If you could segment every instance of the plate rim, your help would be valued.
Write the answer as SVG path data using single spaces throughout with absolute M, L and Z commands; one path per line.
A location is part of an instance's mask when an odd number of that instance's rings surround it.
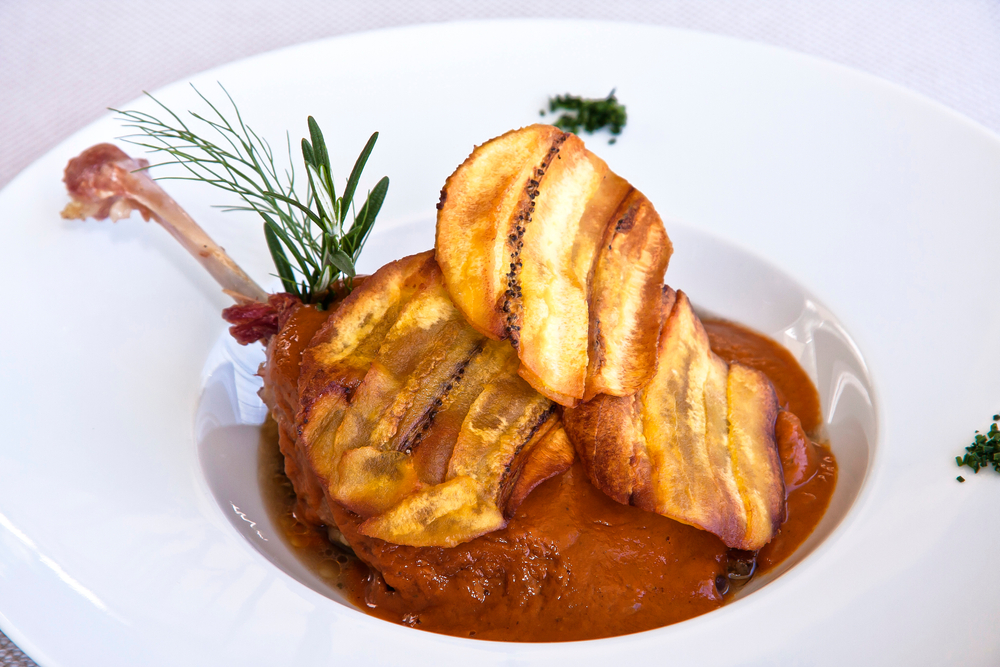
M 764 49 L 848 72 L 854 77 L 861 77 L 921 105 L 928 105 L 936 111 L 975 130 L 1000 150 L 1000 136 L 979 123 L 935 100 L 897 84 L 845 65 L 783 47 L 708 32 L 663 26 L 653 26 L 624 21 L 605 21 L 585 19 L 493 19 L 487 20 L 445 22 L 393 27 L 335 36 L 288 46 L 244 58 L 208 69 L 185 78 L 189 80 L 203 79 L 215 73 L 231 68 L 244 67 L 258 59 L 270 58 L 275 54 L 319 47 L 327 43 L 369 38 L 400 32 L 422 32 L 444 28 L 448 30 L 508 24 L 580 24 L 597 27 L 609 25 L 632 29 L 678 33 L 742 44 L 757 49 Z M 843 533 L 849 520 L 857 517 L 863 506 L 870 502 L 876 477 L 882 475 L 884 448 L 876 444 L 866 477 L 849 513 L 829 537 L 810 554 L 809 559 L 817 559 L 833 536 Z M 0 192 L 0 199 L 29 180 L 42 161 L 66 152 L 65 148 L 83 133 L 108 121 L 112 114 L 107 113 L 66 137 L 14 177 Z M 45 654 L 0 611 L 0 629 L 25 653 L 47 661 Z M 884 438 L 885 408 L 878 378 L 870 375 L 878 414 L 877 444 Z M 804 284 L 800 277 L 781 267 L 775 267 L 797 283 Z M 458 640 L 478 647 L 488 642 L 480 640 Z M 670 626 L 640 634 L 660 633 L 678 626 Z M 591 641 L 629 640 L 637 635 Z M 182 84 L 182 80 L 159 88 L 163 91 Z M 733 239 L 724 238 L 727 243 L 738 243 Z M 511 644 L 497 642 L 501 646 L 509 648 Z M 760 257 L 762 261 L 771 263 L 768 257 Z M 563 647 L 567 644 L 552 644 L 556 647 Z M 715 613 L 726 611 L 726 606 Z

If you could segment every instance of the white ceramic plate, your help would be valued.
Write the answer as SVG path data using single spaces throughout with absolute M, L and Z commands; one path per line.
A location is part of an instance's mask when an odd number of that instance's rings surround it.
M 789 52 L 707 35 L 637 26 L 575 22 L 492 22 L 420 27 L 360 35 L 300 46 L 233 64 L 195 78 L 201 90 L 223 81 L 259 132 L 280 143 L 286 129 L 301 137 L 309 113 L 325 127 L 338 174 L 343 175 L 372 129 L 382 133 L 367 173 L 392 177 L 390 193 L 363 269 L 428 245 L 434 205 L 443 180 L 478 142 L 536 119 L 547 95 L 567 91 L 598 97 L 614 87 L 629 109 L 629 124 L 616 146 L 598 136 L 587 143 L 651 198 L 671 226 L 677 253 L 667 279 L 704 307 L 802 344 L 796 353 L 813 358 L 829 419 L 840 401 L 855 429 L 834 443 L 844 475 L 835 518 L 808 554 L 774 582 L 719 611 L 667 628 L 611 640 L 559 645 L 499 644 L 443 637 L 383 623 L 330 598 L 251 535 L 236 529 L 227 494 L 247 493 L 239 446 L 254 415 L 212 399 L 239 396 L 235 388 L 212 394 L 223 358 L 210 355 L 225 329 L 217 313 L 228 303 L 208 277 L 159 229 L 132 221 L 117 224 L 61 221 L 63 163 L 85 147 L 123 133 L 110 117 L 80 132 L 24 172 L 0 194 L 6 289 L 0 340 L 5 435 L 0 446 L 0 628 L 42 665 L 311 664 L 583 664 L 668 659 L 675 664 L 996 664 L 1000 659 L 1000 585 L 995 576 L 995 554 L 1000 553 L 1000 481 L 991 470 L 958 484 L 953 458 L 1000 407 L 1000 260 L 1000 143 L 995 136 L 944 108 L 871 77 Z M 214 211 L 220 195 L 199 185 L 173 182 L 169 190 L 260 281 L 271 272 L 257 222 Z M 841 350 L 822 361 L 816 337 L 798 341 L 793 324 L 807 310 L 827 324 Z M 217 475 L 227 460 L 217 435 L 228 427 L 233 448 L 233 490 Z M 179 83 L 157 94 L 178 110 L 193 106 L 191 90 Z

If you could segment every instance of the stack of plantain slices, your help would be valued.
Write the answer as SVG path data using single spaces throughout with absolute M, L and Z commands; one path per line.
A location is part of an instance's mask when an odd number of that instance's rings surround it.
M 585 148 L 581 139 L 551 126 L 535 125 L 505 134 L 478 147 L 446 182 L 438 207 L 436 249 L 383 266 L 344 301 L 304 352 L 299 389 L 302 407 L 295 422 L 310 463 L 332 499 L 365 518 L 360 532 L 395 543 L 417 546 L 453 546 L 504 526 L 518 505 L 538 483 L 569 468 L 578 452 L 593 483 L 612 498 L 712 532 L 730 547 L 755 550 L 767 543 L 784 518 L 784 483 L 773 432 L 778 406 L 771 383 L 759 372 L 723 361 L 710 350 L 705 332 L 685 295 L 662 284 L 672 247 L 661 220 L 647 199 Z

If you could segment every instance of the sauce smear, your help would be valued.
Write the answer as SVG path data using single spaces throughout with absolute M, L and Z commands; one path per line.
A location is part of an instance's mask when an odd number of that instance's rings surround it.
M 290 543 L 309 565 L 347 595 L 359 607 L 379 618 L 438 633 L 482 639 L 529 642 L 593 639 L 632 633 L 667 625 L 711 611 L 728 601 L 749 578 L 782 562 L 808 537 L 825 512 L 836 483 L 837 463 L 828 449 L 810 442 L 804 433 L 814 433 L 821 423 L 817 391 L 789 352 L 775 342 L 738 325 L 717 319 L 704 322 L 714 351 L 728 361 L 736 361 L 764 372 L 772 381 L 787 412 L 780 414 L 777 432 L 786 481 L 788 518 L 772 541 L 757 554 L 729 549 L 714 535 L 642 510 L 616 503 L 591 485 L 579 461 L 568 471 L 536 487 L 505 528 L 453 548 L 419 548 L 394 545 L 356 533 L 360 518 L 339 507 L 331 508 L 340 531 L 319 529 L 297 519 L 296 498 L 281 470 L 282 462 L 273 438 L 262 447 L 261 470 L 275 516 Z M 291 363 L 284 369 L 293 387 L 297 374 Z M 356 558 L 342 544 L 343 537 L 355 548 Z

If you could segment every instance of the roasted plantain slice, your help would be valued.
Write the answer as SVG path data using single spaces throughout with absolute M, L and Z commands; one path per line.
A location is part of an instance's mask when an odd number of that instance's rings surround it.
M 359 526 L 359 532 L 365 535 L 408 546 L 429 546 L 452 547 L 503 527 L 507 524 L 503 514 L 484 492 L 480 483 L 468 476 L 458 476 L 410 495 L 384 513 L 368 519 Z
M 508 477 L 511 481 L 497 489 L 489 488 L 471 475 L 461 474 L 409 496 L 385 513 L 368 519 L 358 528 L 363 534 L 399 544 L 414 546 L 436 546 L 451 547 L 504 527 L 518 506 L 539 483 L 569 469 L 575 459 L 575 452 L 565 432 L 556 419 L 546 421 L 548 428 L 540 430 L 525 447 L 531 451 L 525 455 L 516 457 L 521 469 Z
M 436 251 L 450 295 L 472 326 L 494 340 L 511 339 L 522 363 L 520 373 L 536 390 L 566 407 L 601 392 L 628 396 L 649 381 L 655 371 L 656 344 L 663 318 L 655 304 L 672 248 L 659 218 L 647 200 L 585 148 L 580 139 L 550 126 L 535 125 L 505 134 L 477 148 L 446 182 L 439 207 Z
M 730 445 L 734 473 L 747 516 L 745 543 L 752 545 L 766 544 L 785 519 L 785 491 L 783 470 L 777 445 L 769 448 L 762 443 L 774 442 L 778 404 L 775 392 L 768 378 L 759 371 L 735 363 L 730 365 L 728 384 L 730 435 Z
M 518 355 L 508 343 L 489 340 L 469 326 L 450 298 L 434 258 L 427 253 L 391 263 L 363 282 L 318 331 L 303 354 L 298 434 L 315 477 L 322 482 L 328 502 L 337 503 L 366 518 L 362 528 L 370 534 L 400 544 L 448 546 L 501 527 L 536 484 L 570 467 L 576 455 L 559 425 L 553 404 L 518 377 Z
M 514 459 L 519 468 L 512 471 L 503 482 L 498 496 L 505 518 L 509 519 L 524 500 L 538 484 L 568 470 L 576 459 L 576 453 L 560 421 L 552 420 L 550 428 L 546 430 L 540 429 L 541 436 L 535 439 L 536 443 L 523 455 L 519 455 Z
M 518 455 L 529 451 L 538 438 L 545 434 L 558 420 L 551 401 L 540 395 L 513 372 L 501 373 L 494 381 L 486 385 L 471 407 L 462 427 L 449 464 L 448 477 L 465 475 L 471 477 L 493 493 L 496 501 L 502 483 L 514 465 L 513 461 Z
M 679 292 L 673 311 L 665 324 L 660 343 L 659 366 L 665 372 L 658 372 L 641 396 L 642 422 L 653 473 L 653 485 L 656 501 L 653 511 L 719 535 L 728 544 L 746 532 L 745 510 L 732 471 L 728 445 L 727 412 L 727 365 L 710 350 L 707 337 L 683 292 Z
M 363 534 L 396 543 L 417 546 L 453 546 L 505 526 L 517 506 L 538 483 L 567 469 L 576 457 L 559 425 L 553 404 L 536 392 L 516 374 L 516 359 L 486 385 L 471 406 L 462 426 L 443 482 L 419 489 L 377 516 L 368 519 L 358 528 Z
M 672 245 L 659 218 L 646 198 L 632 189 L 614 216 L 614 224 L 609 225 L 599 250 L 592 287 L 589 341 L 589 363 L 585 401 L 599 394 L 618 396 L 632 395 L 647 385 L 657 370 L 657 343 L 663 323 L 669 311 L 659 307 L 662 296 L 662 279 L 672 252 Z
M 398 446 L 413 453 L 415 465 L 422 481 L 428 484 L 437 484 L 445 481 L 449 463 L 463 423 L 473 402 L 477 399 L 486 384 L 493 381 L 501 372 L 511 372 L 512 364 L 516 364 L 516 355 L 508 344 L 485 339 L 467 363 L 459 367 L 449 380 L 452 387 L 443 396 L 441 405 L 432 409 L 411 438 Z
M 588 475 L 595 486 L 619 503 L 638 506 L 647 509 L 655 507 L 655 497 L 646 497 L 652 488 L 652 473 L 642 425 L 641 405 L 639 396 L 619 397 L 599 395 L 576 408 L 564 410 L 563 424 L 582 461 Z
M 588 214 L 588 209 L 608 173 L 608 166 L 584 148 L 582 141 L 571 134 L 562 144 L 557 157 L 539 177 L 540 184 L 531 195 L 530 217 L 524 226 L 523 247 L 512 260 L 511 278 L 514 294 L 510 302 L 510 338 L 517 348 L 527 378 L 539 392 L 570 405 L 583 398 L 588 364 L 589 290 L 596 249 L 603 236 L 610 212 L 603 206 L 600 215 Z
M 673 296 L 668 290 L 662 299 L 673 306 L 659 339 L 658 368 L 649 385 L 631 397 L 600 396 L 564 413 L 564 425 L 594 484 L 618 502 L 633 505 L 715 533 L 730 547 L 755 551 L 767 543 L 784 520 L 784 481 L 774 433 L 778 405 L 772 385 L 763 374 L 737 364 L 728 365 L 711 351 L 706 333 L 682 291 Z
M 299 381 L 300 409 L 295 421 L 297 434 L 302 441 L 310 463 L 320 478 L 327 482 L 335 472 L 333 450 L 335 434 L 351 398 L 367 372 L 385 336 L 396 320 L 404 304 L 423 286 L 436 275 L 438 270 L 432 252 L 428 251 L 390 263 L 368 278 L 345 299 L 317 333 L 303 353 Z
M 511 253 L 516 247 L 526 220 L 530 215 L 531 198 L 525 194 L 537 190 L 539 174 L 557 155 L 559 147 L 568 135 L 554 127 L 535 125 L 520 131 L 510 132 L 478 147 L 466 162 L 448 178 L 441 192 L 435 249 L 438 262 L 444 271 L 449 293 L 472 326 L 492 339 L 499 340 L 508 337 L 507 313 L 501 308 L 511 297 L 508 277 Z
M 379 514 L 422 486 L 411 455 L 415 433 L 452 390 L 457 372 L 479 351 L 483 337 L 466 324 L 448 295 L 437 275 L 402 308 L 345 412 L 337 431 L 332 456 L 340 461 L 338 470 L 330 478 L 331 492 L 334 499 L 363 517 Z

